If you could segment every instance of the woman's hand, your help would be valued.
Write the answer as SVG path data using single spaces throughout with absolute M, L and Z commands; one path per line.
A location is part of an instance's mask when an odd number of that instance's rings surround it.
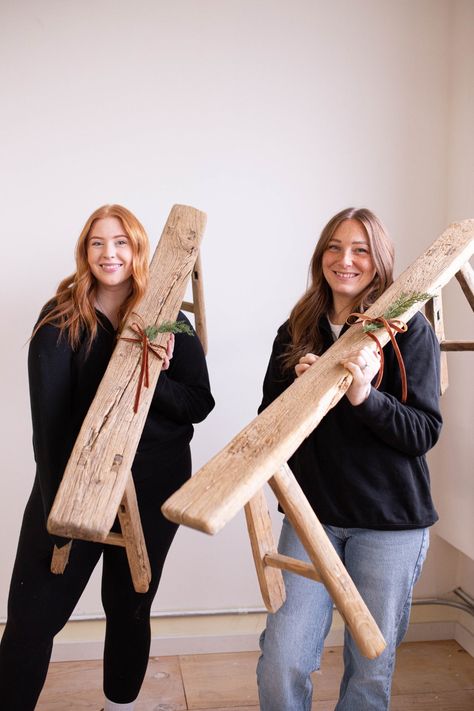
M 298 363 L 295 367 L 295 372 L 297 377 L 299 377 L 314 363 L 320 358 L 312 353 L 307 353 L 306 355 L 301 357 Z
M 175 338 L 174 334 L 170 333 L 168 342 L 167 343 L 166 352 L 167 353 L 163 354 L 162 370 L 166 370 L 169 368 L 171 359 L 172 359 L 174 350 Z
M 349 354 L 345 359 L 341 361 L 341 365 L 347 369 L 353 375 L 353 382 L 345 394 L 353 406 L 360 404 L 366 400 L 370 394 L 371 382 L 380 369 L 380 357 L 376 349 L 369 346 L 366 346 Z

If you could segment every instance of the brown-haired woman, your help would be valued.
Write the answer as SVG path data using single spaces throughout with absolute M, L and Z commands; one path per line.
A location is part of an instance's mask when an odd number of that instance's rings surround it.
M 348 354 L 342 362 L 354 379 L 344 398 L 325 417 L 289 460 L 290 466 L 385 637 L 388 647 L 376 661 L 363 658 L 346 629 L 344 645 L 344 671 L 336 711 L 384 711 L 389 708 L 391 683 L 396 649 L 407 630 L 413 586 L 419 576 L 428 546 L 428 527 L 438 519 L 432 502 L 425 454 L 437 441 L 442 423 L 439 407 L 439 346 L 430 325 L 420 313 L 411 318 L 407 332 L 396 336 L 408 375 L 408 400 L 400 403 L 401 379 L 396 357 L 391 344 L 385 347 L 385 368 L 379 391 L 371 385 L 381 366 L 377 351 L 370 346 Z M 347 327 L 346 320 L 352 312 L 363 312 L 392 283 L 393 247 L 380 220 L 370 210 L 349 208 L 336 214 L 323 229 L 311 261 L 311 285 L 292 311 L 289 319 L 278 331 L 264 382 L 261 412 L 297 377 L 301 376 Z M 312 700 L 311 673 L 319 668 L 325 638 L 332 621 L 332 602 L 324 585 L 284 572 L 287 600 L 277 613 L 268 616 L 267 627 L 263 635 L 257 673 L 261 711 L 310 711 Z M 305 560 L 309 560 L 290 523 L 284 518 L 279 547 L 281 553 Z
M 158 586 L 165 558 L 178 527 L 165 520 L 160 511 L 162 503 L 191 475 L 190 443 L 194 423 L 202 421 L 214 406 L 204 355 L 198 338 L 182 334 L 170 338 L 161 373 L 132 468 L 144 533 L 152 570 L 152 580 L 147 594 L 134 592 L 125 551 L 119 547 L 75 540 L 64 575 L 54 575 L 49 571 L 54 542 L 60 545 L 67 541 L 48 536 L 45 523 L 78 432 L 106 368 L 124 321 L 144 294 L 148 281 L 149 242 L 143 226 L 130 211 L 119 205 L 105 205 L 94 212 L 86 222 L 76 246 L 76 273 L 60 282 L 56 295 L 44 306 L 30 342 L 28 361 L 34 449 L 37 471 L 33 489 L 25 511 L 9 595 L 8 619 L 0 647 L 0 705 L 10 711 L 32 711 L 45 681 L 54 637 L 68 620 L 99 559 L 103 554 L 102 599 L 106 617 L 104 664 L 105 709 L 132 709 L 145 675 L 150 647 L 150 609 Z

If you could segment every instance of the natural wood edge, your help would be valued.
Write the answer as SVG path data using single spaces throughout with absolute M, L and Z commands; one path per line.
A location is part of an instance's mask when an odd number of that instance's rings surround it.
M 104 530 L 89 526 L 86 528 L 81 525 L 76 525 L 70 522 L 65 522 L 60 515 L 57 519 L 51 512 L 47 521 L 47 529 L 50 534 L 66 538 L 85 540 L 98 543 L 105 543 L 110 533 Z

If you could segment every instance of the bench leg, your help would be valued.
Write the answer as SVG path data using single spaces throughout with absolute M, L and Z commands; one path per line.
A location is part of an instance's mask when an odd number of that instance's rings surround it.
M 261 489 L 245 506 L 245 513 L 252 551 L 263 601 L 269 612 L 276 612 L 285 600 L 285 590 L 283 578 L 281 571 L 266 564 L 264 556 L 278 552 L 274 540 L 270 517 L 263 489 Z
M 69 560 L 69 556 L 72 543 L 71 539 L 67 544 L 59 548 L 55 544 L 53 551 L 52 559 L 51 564 L 51 572 L 54 574 L 63 574 Z
M 119 507 L 118 514 L 124 543 L 129 564 L 134 587 L 137 592 L 147 592 L 151 578 L 151 570 L 142 528 L 138 507 L 135 489 L 131 473 L 127 483 L 122 501 Z
M 268 481 L 307 552 L 315 568 L 347 625 L 361 653 L 371 659 L 379 656 L 387 645 L 378 627 L 336 552 L 330 542 L 324 530 L 294 476 L 288 466 L 284 466 Z

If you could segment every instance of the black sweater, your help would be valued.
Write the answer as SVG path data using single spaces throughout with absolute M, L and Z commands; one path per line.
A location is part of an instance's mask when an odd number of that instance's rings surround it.
M 406 404 L 400 403 L 401 389 L 400 372 L 391 342 L 384 348 L 385 368 L 380 390 L 372 388 L 368 399 L 358 406 L 352 406 L 344 396 L 299 447 L 288 462 L 321 522 L 333 526 L 392 530 L 424 527 L 433 524 L 438 518 L 431 499 L 429 477 L 425 454 L 437 441 L 442 423 L 439 407 L 439 345 L 429 324 L 422 314 L 418 313 L 410 320 L 407 332 L 396 336 L 406 367 L 408 382 L 408 399 Z M 263 386 L 263 398 L 259 411 L 263 410 L 291 384 L 295 377 L 294 371 L 282 371 L 281 356 L 290 340 L 286 322 L 278 331 Z M 327 319 L 323 318 L 320 324 L 324 339 L 324 351 L 332 345 L 333 340 Z
M 50 324 L 43 325 L 29 343 L 28 367 L 33 430 L 33 445 L 39 483 L 46 517 L 51 507 L 69 457 L 83 421 L 106 369 L 116 342 L 116 332 L 103 314 L 97 313 L 100 318 L 98 333 L 88 354 L 86 339 L 73 351 L 64 335 L 60 337 L 58 328 Z M 214 407 L 205 359 L 201 344 L 197 337 L 179 333 L 175 337 L 175 350 L 168 369 L 160 374 L 132 468 L 133 477 L 136 482 L 152 476 L 157 478 L 157 486 L 174 472 L 176 463 L 183 455 L 183 450 L 188 450 L 193 433 L 193 424 L 202 421 Z M 190 323 L 181 312 L 178 318 Z

